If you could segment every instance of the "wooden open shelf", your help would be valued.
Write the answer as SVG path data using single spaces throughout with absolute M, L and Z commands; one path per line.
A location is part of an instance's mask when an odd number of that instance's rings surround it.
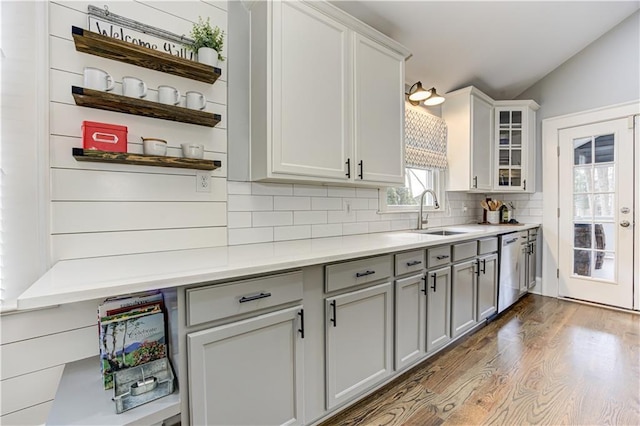
M 142 99 L 125 96 L 102 91 L 72 86 L 72 93 L 76 104 L 80 106 L 106 110 L 167 120 L 194 124 L 211 127 L 215 127 L 221 120 L 221 116 L 217 114 L 149 101 Z
M 214 170 L 221 167 L 221 161 L 217 160 L 194 159 L 178 157 L 156 156 L 129 153 L 100 151 L 96 150 L 85 150 L 81 148 L 73 148 L 73 156 L 78 161 L 101 162 L 163 167 L 197 169 L 202 170 Z
M 77 51 L 123 62 L 195 80 L 213 84 L 221 75 L 221 69 L 204 64 L 171 55 L 170 54 L 109 37 L 77 27 L 72 26 L 72 34 Z

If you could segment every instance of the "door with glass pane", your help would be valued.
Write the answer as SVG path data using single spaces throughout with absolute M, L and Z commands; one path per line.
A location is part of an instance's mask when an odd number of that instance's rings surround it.
M 559 137 L 560 150 L 559 167 L 559 204 L 560 208 L 559 231 L 560 242 L 559 259 L 560 276 L 558 295 L 631 309 L 633 302 L 633 246 L 634 242 L 633 203 L 634 174 L 633 129 L 628 127 L 629 120 L 625 118 L 561 130 Z
M 501 190 L 526 189 L 524 182 L 526 178 L 523 174 L 523 158 L 525 158 L 523 140 L 527 129 L 524 128 L 527 124 L 525 119 L 526 109 L 522 108 L 496 108 L 495 114 L 496 118 L 496 129 L 498 137 L 497 150 L 497 184 L 495 189 Z

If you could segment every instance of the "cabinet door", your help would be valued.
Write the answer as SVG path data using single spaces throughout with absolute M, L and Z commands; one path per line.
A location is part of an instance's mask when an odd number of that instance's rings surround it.
M 451 340 L 450 327 L 451 288 L 451 267 L 444 267 L 439 269 L 429 271 L 427 274 L 427 352 L 431 352 L 446 344 Z
M 424 273 L 396 281 L 395 292 L 395 369 L 398 370 L 420 359 L 425 353 L 426 323 L 426 285 Z
M 354 74 L 355 103 L 354 108 L 354 128 L 356 163 L 354 177 L 357 182 L 361 180 L 387 183 L 404 184 L 404 59 L 396 53 L 378 43 L 359 35 L 355 35 Z
M 302 404 L 303 392 L 302 383 L 303 342 L 299 329 L 301 325 L 300 306 L 209 329 L 188 334 L 189 390 L 189 400 L 192 425 L 285 425 L 302 424 Z
M 531 289 L 536 286 L 536 251 L 537 247 L 535 242 L 531 242 L 529 245 L 529 249 L 527 267 L 527 276 L 528 288 Z
M 472 162 L 471 182 L 470 188 L 480 190 L 492 190 L 492 132 L 493 106 L 484 100 L 472 95 L 471 100 Z
M 451 335 L 454 338 L 462 334 L 476 324 L 476 302 L 477 298 L 476 291 L 476 259 L 458 264 L 452 266 L 452 327 Z
M 272 109 L 272 172 L 334 178 L 347 180 L 345 163 L 351 156 L 351 82 L 349 62 L 352 32 L 342 25 L 309 5 L 299 2 L 272 2 L 273 21 L 272 92 L 272 104 L 264 107 Z
M 526 242 L 521 244 L 520 248 L 519 263 L 518 267 L 519 285 L 519 291 L 520 295 L 528 291 L 529 280 L 528 275 L 529 251 L 529 246 Z
M 480 273 L 477 279 L 477 321 L 479 322 L 497 312 L 497 291 L 498 277 L 497 254 L 480 257 L 478 260 Z
M 392 284 L 388 282 L 373 287 L 326 299 L 326 363 L 327 409 L 331 409 L 337 405 L 359 394 L 389 376 L 392 370 Z

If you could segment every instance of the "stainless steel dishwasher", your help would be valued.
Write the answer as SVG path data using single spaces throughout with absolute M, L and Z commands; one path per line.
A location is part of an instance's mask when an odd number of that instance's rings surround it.
M 517 301 L 520 297 L 526 293 L 526 285 L 522 288 L 520 280 L 524 278 L 525 264 L 521 254 L 522 250 L 521 241 L 527 242 L 527 231 L 521 231 L 502 235 L 500 236 L 499 245 L 499 277 L 498 300 L 498 313 L 503 311 Z

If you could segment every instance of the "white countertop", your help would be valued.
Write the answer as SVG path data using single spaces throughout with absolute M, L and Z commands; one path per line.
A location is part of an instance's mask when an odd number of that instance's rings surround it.
M 17 299 L 18 310 L 38 308 L 108 297 L 135 292 L 229 279 L 357 258 L 443 244 L 524 230 L 539 226 L 539 224 L 523 224 L 519 226 L 509 225 L 467 225 L 447 226 L 446 229 L 465 231 L 467 233 L 448 236 L 437 236 L 405 231 L 246 245 L 93 258 L 59 261 Z

